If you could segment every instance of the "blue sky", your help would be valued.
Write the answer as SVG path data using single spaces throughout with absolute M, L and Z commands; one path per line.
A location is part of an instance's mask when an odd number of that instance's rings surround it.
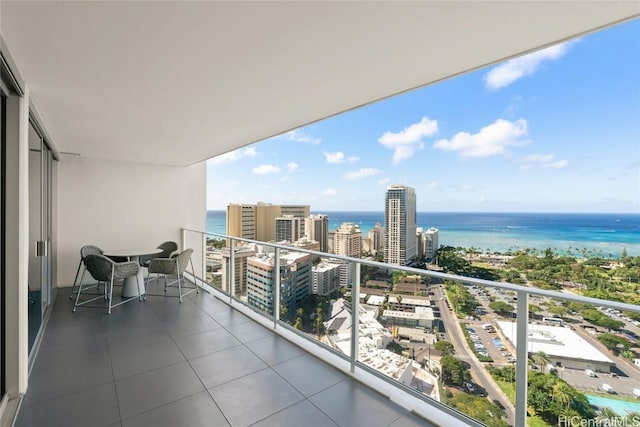
M 208 161 L 208 210 L 224 210 L 228 203 L 253 203 L 260 201 L 278 204 L 310 204 L 312 211 L 383 211 L 385 189 L 392 184 L 404 184 L 416 188 L 417 211 L 520 212 L 640 212 L 640 20 L 634 20 L 581 38 L 348 112 L 220 156 Z

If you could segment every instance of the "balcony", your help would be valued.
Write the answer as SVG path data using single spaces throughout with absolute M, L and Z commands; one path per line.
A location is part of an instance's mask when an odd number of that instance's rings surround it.
M 434 303 L 441 305 L 439 321 L 459 358 L 471 367 L 468 393 L 474 388 L 488 392 L 482 395 L 504 407 L 504 423 L 520 426 L 527 425 L 527 379 L 531 371 L 532 346 L 545 340 L 560 342 L 528 317 L 529 302 L 539 304 L 542 298 L 590 304 L 598 307 L 638 312 L 640 307 L 564 293 L 385 264 L 244 239 L 230 238 L 225 282 L 213 284 L 209 270 L 212 240 L 229 238 L 183 229 L 182 246 L 194 248 L 195 271 L 190 277 L 208 291 L 187 296 L 181 305 L 176 298 L 149 296 L 146 302 L 133 302 L 117 308 L 110 316 L 99 310 L 80 309 L 73 315 L 67 289 L 59 289 L 29 380 L 29 388 L 17 417 L 16 426 L 63 425 L 123 425 L 299 425 L 302 418 L 312 425 L 375 426 L 425 425 L 483 425 L 478 421 L 440 402 L 444 387 L 432 364 L 423 367 L 406 356 L 393 355 L 378 343 L 387 332 L 378 330 L 358 298 L 353 298 L 335 332 L 324 335 L 299 331 L 286 320 L 286 292 L 296 293 L 284 281 L 300 282 L 301 265 L 292 270 L 285 252 L 294 250 L 307 256 L 337 260 L 349 266 L 352 295 L 360 295 L 362 266 L 392 269 L 457 283 L 474 292 L 481 287 L 517 301 L 515 319 L 493 319 L 499 334 L 490 336 L 479 323 L 471 333 L 496 346 L 486 349 L 497 367 L 513 367 L 513 378 L 498 385 L 480 356 L 481 352 L 454 315 L 445 313 L 446 286 L 432 285 Z M 240 284 L 238 265 L 248 268 L 247 247 L 267 255 L 281 275 L 273 275 L 274 285 L 264 293 L 250 296 L 250 286 Z M 621 359 L 605 356 L 601 363 L 626 377 L 614 382 L 620 394 L 631 394 L 627 388 L 640 377 L 638 370 Z M 610 374 L 599 373 L 596 379 L 587 378 L 582 370 L 562 366 L 554 368 L 562 380 L 586 384 L 580 390 L 590 390 L 590 383 L 609 381 Z M 579 345 L 599 346 L 596 340 L 579 331 Z M 407 296 L 396 305 L 403 309 L 412 303 Z M 331 330 L 333 317 L 324 324 Z M 518 342 L 528 342 L 527 346 L 514 346 Z M 542 372 L 552 370 L 542 365 Z
M 151 296 L 143 303 L 134 302 L 118 307 L 110 316 L 101 310 L 79 309 L 74 315 L 68 297 L 70 289 L 66 288 L 58 292 L 30 377 L 30 384 L 17 417 L 16 426 L 113 426 L 240 425 L 271 426 L 299 425 L 302 419 L 309 425 L 421 426 L 430 424 L 387 398 L 276 334 L 208 293 L 190 294 L 181 304 L 174 298 Z

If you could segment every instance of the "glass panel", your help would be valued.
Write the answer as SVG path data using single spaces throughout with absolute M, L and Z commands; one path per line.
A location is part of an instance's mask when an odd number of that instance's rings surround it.
M 0 216 L 1 214 L 0 223 L 0 400 L 3 396 L 5 391 L 5 338 L 4 315 L 5 276 L 3 271 L 4 261 L 4 242 L 5 212 L 4 206 L 5 204 L 4 194 L 5 182 L 4 168 L 5 138 L 5 104 L 6 100 L 0 88 Z
M 625 312 L 604 306 L 590 305 L 545 297 L 531 297 L 528 345 L 529 361 L 528 404 L 531 415 L 530 422 L 539 419 L 553 425 L 561 425 L 569 412 L 587 420 L 600 420 L 599 425 L 633 425 L 634 414 L 640 413 L 639 396 L 640 372 L 637 362 L 640 333 L 639 312 Z M 632 302 L 637 298 L 634 284 L 627 281 L 620 266 L 612 270 L 601 266 L 609 265 L 594 262 L 588 266 L 596 274 L 582 277 L 583 293 L 588 293 L 603 277 L 608 276 L 601 286 L 600 292 L 612 292 L 610 296 Z
M 42 139 L 30 122 L 29 131 L 29 244 L 28 305 L 28 340 L 30 351 L 40 328 L 42 319 L 42 288 L 42 261 L 37 255 L 37 242 L 42 240 L 42 166 L 41 162 L 42 152 Z

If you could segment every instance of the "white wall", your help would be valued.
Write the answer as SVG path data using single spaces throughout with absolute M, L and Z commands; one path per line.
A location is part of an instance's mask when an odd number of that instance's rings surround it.
M 57 274 L 53 281 L 58 287 L 70 286 L 73 282 L 78 264 L 80 247 L 87 244 L 95 245 L 103 249 L 154 248 L 163 241 L 172 240 L 181 245 L 182 240 L 181 227 L 205 231 L 206 224 L 206 161 L 187 167 L 165 166 L 121 161 L 101 160 L 63 155 L 57 167 Z

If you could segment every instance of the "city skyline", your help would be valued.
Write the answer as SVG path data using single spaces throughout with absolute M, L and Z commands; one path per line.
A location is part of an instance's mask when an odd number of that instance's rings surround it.
M 252 203 L 263 201 L 281 204 L 310 204 L 314 211 L 382 211 L 385 191 L 392 184 L 410 185 L 416 189 L 417 211 L 518 212 L 640 212 L 640 79 L 640 60 L 636 54 L 640 49 L 640 21 L 636 20 L 602 31 L 344 113 L 217 157 L 208 161 L 208 210 L 223 210 L 228 203 Z

